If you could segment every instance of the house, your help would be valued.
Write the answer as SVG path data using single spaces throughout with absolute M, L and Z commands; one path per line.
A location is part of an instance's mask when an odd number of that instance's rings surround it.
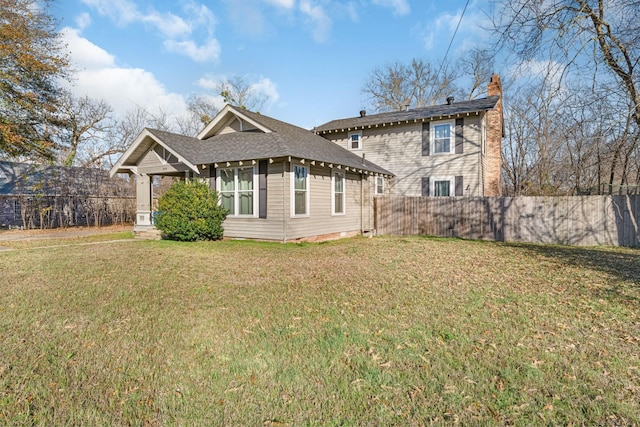
M 137 210 L 134 231 L 138 233 L 154 230 L 152 218 L 153 180 L 154 176 L 175 176 L 207 180 L 212 188 L 218 191 L 222 204 L 229 212 L 223 225 L 225 237 L 282 241 L 319 240 L 370 233 L 373 229 L 372 195 L 377 177 L 388 180 L 393 174 L 356 153 L 346 149 L 312 132 L 254 112 L 227 105 L 195 138 L 153 129 L 144 129 L 110 171 L 111 176 L 122 173 L 133 174 L 136 180 Z
M 127 181 L 110 179 L 106 171 L 98 169 L 22 163 L 5 161 L 0 161 L 0 227 L 47 228 L 74 225 L 94 225 L 121 222 L 125 222 L 131 218 L 127 205 L 127 199 L 133 195 L 132 187 Z
M 501 192 L 501 142 L 504 134 L 502 112 L 502 88 L 499 76 L 495 73 L 489 82 L 486 98 L 457 102 L 449 97 L 446 104 L 408 110 L 370 115 L 361 110 L 359 117 L 335 120 L 313 128 L 315 133 L 336 143 L 342 147 L 385 168 L 395 176 L 388 188 L 384 188 L 384 180 L 378 179 L 374 194 L 392 194 L 406 196 L 499 196 Z
M 411 196 L 495 196 L 500 194 L 501 140 L 503 136 L 502 105 L 502 90 L 499 77 L 494 75 L 489 84 L 487 98 L 458 102 L 449 99 L 447 104 L 402 111 L 371 115 L 361 112 L 359 117 L 331 121 L 310 131 L 260 114 L 228 105 L 195 137 L 145 128 L 110 171 L 111 176 L 122 173 L 135 175 L 137 200 L 135 232 L 142 233 L 155 230 L 153 223 L 153 179 L 161 175 L 204 179 L 218 192 L 222 203 L 229 213 L 223 225 L 225 237 L 282 241 L 317 240 L 371 233 L 374 229 L 373 199 L 375 195 L 393 194 Z

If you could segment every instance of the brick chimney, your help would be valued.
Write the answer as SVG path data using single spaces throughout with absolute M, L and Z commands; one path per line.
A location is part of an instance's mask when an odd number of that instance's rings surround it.
M 501 149 L 502 139 L 504 135 L 502 100 L 502 85 L 498 74 L 493 74 L 488 85 L 487 97 L 498 95 L 499 98 L 494 108 L 487 112 L 486 121 L 486 145 L 487 167 L 485 177 L 485 196 L 492 197 L 496 197 L 501 196 L 502 183 L 501 182 Z

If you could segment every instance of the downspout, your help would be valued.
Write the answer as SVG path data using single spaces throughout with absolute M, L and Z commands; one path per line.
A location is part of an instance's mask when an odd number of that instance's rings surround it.
M 487 150 L 486 126 L 485 122 L 486 118 L 486 113 L 481 119 L 480 128 L 480 147 L 479 154 L 478 177 L 478 183 L 481 190 L 481 197 L 485 197 L 485 175 L 484 160 L 484 156 L 486 156 Z
M 283 162 L 282 183 L 283 181 L 283 197 L 282 201 L 283 211 L 283 216 L 282 223 L 283 221 L 282 238 L 282 243 L 286 243 L 286 220 L 287 216 L 286 207 L 286 196 L 287 192 L 286 185 L 286 176 L 288 167 L 288 163 L 285 159 Z M 289 188 L 289 196 L 290 198 L 291 192 Z
M 361 235 L 364 235 L 364 173 L 360 173 L 360 202 L 361 218 L 361 222 L 360 226 L 361 230 Z

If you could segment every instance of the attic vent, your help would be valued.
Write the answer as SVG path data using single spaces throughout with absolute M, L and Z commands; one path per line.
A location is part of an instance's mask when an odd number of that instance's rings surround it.
M 450 105 L 454 102 L 454 97 L 452 96 L 450 96 L 446 98 L 447 104 Z
M 360 110 L 359 115 L 360 113 L 360 117 L 365 117 L 366 115 L 366 110 L 362 109 L 364 110 Z

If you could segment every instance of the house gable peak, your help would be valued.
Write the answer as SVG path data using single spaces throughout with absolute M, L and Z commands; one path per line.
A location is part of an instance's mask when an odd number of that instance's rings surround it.
M 269 134 L 272 130 L 259 121 L 255 119 L 255 114 L 252 115 L 246 114 L 246 110 L 227 104 L 196 137 L 197 139 L 204 140 L 224 132 L 258 131 Z M 236 123 L 235 127 L 232 123 Z

